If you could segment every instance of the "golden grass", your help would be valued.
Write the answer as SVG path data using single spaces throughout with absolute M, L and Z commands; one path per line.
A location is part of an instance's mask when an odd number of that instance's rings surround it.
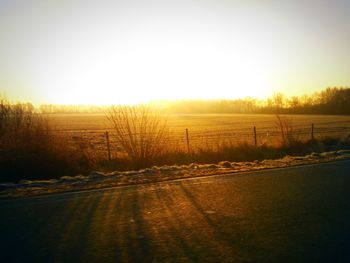
M 244 130 L 251 129 L 254 125 L 258 128 L 272 128 L 276 119 L 275 115 L 265 114 L 168 114 L 168 123 L 171 130 L 182 132 L 186 127 L 191 131 L 205 131 L 209 130 L 218 131 L 225 129 L 240 130 Z M 110 128 L 105 115 L 100 113 L 92 114 L 81 113 L 79 114 L 50 114 L 48 115 L 57 129 L 78 131 L 81 130 L 105 130 Z M 350 116 L 326 115 L 288 115 L 289 119 L 293 119 L 293 124 L 298 126 L 302 125 L 306 126 L 314 123 L 316 127 L 320 126 L 325 127 L 338 127 L 344 124 L 350 127 Z
M 258 145 L 275 145 L 278 141 L 278 127 L 276 127 L 276 116 L 267 114 L 168 114 L 168 122 L 171 138 L 167 145 L 185 150 L 186 146 L 186 142 L 185 129 L 188 128 L 191 148 L 202 148 L 206 146 L 212 147 L 218 144 L 223 144 L 227 143 L 232 144 L 246 143 L 250 144 L 254 144 L 253 127 L 256 126 L 257 132 L 257 139 Z M 83 114 L 55 114 L 49 115 L 51 120 L 55 125 L 56 129 L 61 130 L 69 131 L 78 136 L 82 136 L 91 141 L 95 148 L 100 148 L 103 152 L 105 148 L 104 130 L 112 130 L 104 114 Z M 297 140 L 309 140 L 311 137 L 311 124 L 314 123 L 315 139 L 321 139 L 325 137 L 335 137 L 342 138 L 350 133 L 350 116 L 310 115 L 288 115 L 288 119 L 292 121 L 293 128 Z M 113 140 L 113 134 L 111 134 L 111 142 L 115 151 L 118 147 Z
M 150 111 L 139 109 L 125 112 L 121 116 L 119 111 L 110 112 L 110 122 L 105 114 L 56 114 L 42 115 L 37 113 L 30 104 L 12 104 L 0 98 L 0 162 L 3 174 L 0 180 L 32 178 L 52 178 L 63 175 L 88 172 L 93 169 L 132 169 L 167 164 L 184 164 L 193 162 L 210 163 L 224 160 L 239 161 L 279 157 L 291 153 L 306 153 L 316 149 L 322 151 L 329 147 L 338 148 L 341 140 L 321 141 L 322 137 L 339 137 L 344 142 L 350 144 L 350 116 L 299 115 L 288 115 L 288 123 L 283 116 L 276 124 L 276 115 L 238 114 L 168 114 L 164 126 L 158 121 L 163 120 L 163 115 L 153 115 Z M 106 131 L 109 131 L 111 158 L 108 158 Z M 253 126 L 257 127 L 257 146 L 254 145 Z M 314 140 L 310 141 L 311 137 L 311 122 L 315 126 Z M 189 129 L 189 150 L 187 146 L 185 129 Z

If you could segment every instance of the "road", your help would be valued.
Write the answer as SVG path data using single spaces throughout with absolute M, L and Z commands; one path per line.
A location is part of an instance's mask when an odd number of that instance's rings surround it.
M 350 262 L 350 160 L 325 164 L 260 171 L 242 174 L 226 175 L 100 190 L 62 194 L 22 199 L 0 201 L 0 236 L 0 262 Z

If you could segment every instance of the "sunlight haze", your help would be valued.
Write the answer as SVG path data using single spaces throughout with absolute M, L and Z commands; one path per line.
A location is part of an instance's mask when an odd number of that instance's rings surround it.
M 143 1 L 139 0 L 95 1 L 0 0 L 0 94 L 4 94 L 11 100 L 29 101 L 35 103 L 94 104 L 135 103 L 161 99 L 176 99 L 191 98 L 210 99 L 254 97 L 262 98 L 278 91 L 290 96 L 314 92 L 329 86 L 350 86 L 350 54 L 348 44 L 350 40 L 350 5 L 348 1 L 177 1 Z

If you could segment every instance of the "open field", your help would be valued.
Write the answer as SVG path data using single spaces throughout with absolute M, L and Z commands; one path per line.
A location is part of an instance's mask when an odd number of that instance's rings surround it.
M 0 160 L 4 173 L 0 180 L 5 181 L 17 181 L 21 179 L 55 178 L 65 175 L 88 174 L 91 170 L 112 171 L 140 170 L 139 169 L 165 165 L 178 165 L 196 163 L 204 164 L 209 163 L 218 163 L 222 161 L 250 161 L 281 158 L 287 155 L 305 155 L 315 152 L 333 151 L 347 148 L 350 144 L 350 116 L 293 115 L 281 116 L 283 125 L 278 124 L 276 116 L 272 115 L 207 114 L 196 114 L 168 115 L 169 132 L 165 132 L 165 137 L 153 137 L 157 135 L 157 129 L 134 128 L 130 126 L 117 136 L 117 132 L 111 128 L 105 114 L 59 114 L 45 115 L 43 119 L 33 113 L 27 122 L 22 121 L 19 131 L 9 129 L 3 139 L 3 154 Z M 47 117 L 50 123 L 46 125 Z M 25 118 L 18 118 L 19 122 Z M 116 123 L 123 123 L 122 119 Z M 188 128 L 188 141 L 186 134 Z
M 274 127 L 276 119 L 275 115 L 265 114 L 173 114 L 171 115 L 167 115 L 170 128 L 174 131 L 182 131 L 186 128 L 195 131 L 217 131 L 230 129 L 233 130 L 240 130 L 249 129 L 254 126 L 258 128 L 269 128 Z M 51 114 L 49 115 L 57 129 L 73 131 L 79 131 L 83 130 L 94 131 L 110 129 L 104 113 L 90 114 L 81 113 L 79 114 Z M 298 126 L 307 126 L 314 122 L 315 128 L 320 127 L 324 128 L 345 127 L 350 128 L 350 116 L 320 115 L 286 115 L 287 118 L 292 121 L 293 125 Z
M 258 145 L 269 145 L 277 143 L 279 139 L 279 133 L 277 130 L 276 115 L 240 114 L 174 114 L 172 115 L 167 115 L 170 132 L 169 144 L 174 144 L 178 147 L 186 147 L 186 138 L 185 129 L 189 129 L 189 138 L 191 147 L 203 147 L 225 142 L 233 143 L 246 142 L 250 144 L 254 144 L 254 136 L 253 127 L 256 127 Z M 105 130 L 110 132 L 111 143 L 114 148 L 119 147 L 113 144 L 113 132 L 104 114 L 53 114 L 48 116 L 52 119 L 56 130 L 71 133 L 73 138 L 78 138 L 82 137 L 90 141 L 93 147 L 104 149 L 106 144 L 105 139 Z M 292 135 L 295 139 L 302 140 L 307 140 L 311 139 L 311 125 L 314 124 L 314 139 L 320 139 L 327 137 L 335 137 L 345 139 L 350 133 L 350 116 L 318 115 L 286 115 L 285 117 L 292 130 Z

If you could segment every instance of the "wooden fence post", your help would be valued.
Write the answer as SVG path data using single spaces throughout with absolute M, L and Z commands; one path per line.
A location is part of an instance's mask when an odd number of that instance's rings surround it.
M 254 144 L 256 148 L 257 146 L 257 139 L 256 128 L 254 125 Z
M 312 122 L 311 127 L 311 139 L 313 142 L 314 138 L 314 125 Z
M 111 159 L 110 145 L 109 138 L 109 132 L 107 131 L 105 132 L 106 140 L 107 147 L 108 157 L 109 162 Z
M 188 153 L 190 153 L 190 149 L 189 138 L 188 130 L 186 127 L 186 135 L 187 147 Z

